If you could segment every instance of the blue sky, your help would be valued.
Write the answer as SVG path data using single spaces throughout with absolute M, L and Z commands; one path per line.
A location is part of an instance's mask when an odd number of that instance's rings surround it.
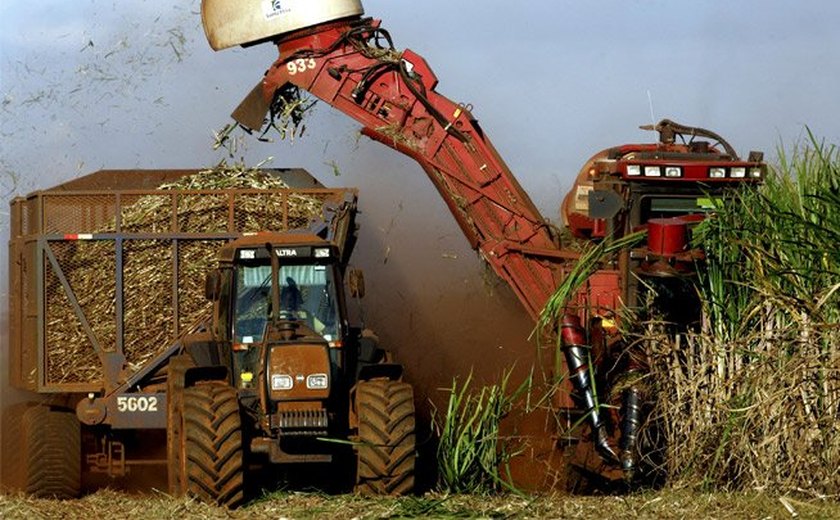
M 792 143 L 802 136 L 804 124 L 831 142 L 840 142 L 840 98 L 836 95 L 840 62 L 840 5 L 835 2 L 742 1 L 738 2 L 613 1 L 581 2 L 539 0 L 520 4 L 496 0 L 426 1 L 421 4 L 380 0 L 365 1 L 367 14 L 383 19 L 399 47 L 410 47 L 426 57 L 441 79 L 440 92 L 475 106 L 474 113 L 546 216 L 553 217 L 556 204 L 580 165 L 595 151 L 614 144 L 649 138 L 636 127 L 662 117 L 713 129 L 727 137 L 741 153 L 759 148 L 771 153 L 779 142 Z M 99 167 L 180 167 L 212 163 L 220 156 L 209 149 L 210 136 L 275 57 L 270 46 L 212 53 L 199 30 L 198 2 L 183 4 L 150 0 L 127 3 L 92 0 L 85 2 L 26 2 L 11 0 L 0 5 L 0 91 L 2 123 L 1 170 L 16 172 L 24 189 L 38 188 Z M 349 155 L 358 155 L 353 124 L 323 106 L 311 128 L 313 137 L 297 144 L 248 145 L 247 156 L 254 161 L 283 154 L 283 160 L 323 171 L 323 162 L 347 163 Z M 365 144 L 363 152 L 380 160 L 391 151 Z
M 763 149 L 771 160 L 778 143 L 793 144 L 803 137 L 805 124 L 830 143 L 840 143 L 840 30 L 840 1 L 655 1 L 477 0 L 408 2 L 365 0 L 367 14 L 381 19 L 399 47 L 408 47 L 425 56 L 440 79 L 439 92 L 474 106 L 474 114 L 544 216 L 556 220 L 559 204 L 581 165 L 597 150 L 627 142 L 655 139 L 637 126 L 665 117 L 687 124 L 706 127 L 725 136 L 741 154 Z M 198 2 L 86 0 L 77 2 L 4 0 L 0 5 L 0 190 L 4 199 L 0 217 L 1 240 L 8 240 L 7 197 L 43 188 L 101 168 L 186 168 L 216 164 L 225 154 L 211 149 L 212 131 L 226 124 L 230 112 L 260 78 L 277 53 L 269 46 L 213 52 L 206 43 L 199 26 Z M 515 308 L 513 332 L 495 332 L 466 315 L 435 312 L 442 301 L 461 302 L 488 314 L 517 305 L 509 293 L 483 283 L 480 267 L 425 175 L 413 162 L 376 143 L 358 137 L 355 123 L 320 104 L 309 121 L 307 136 L 294 142 L 242 143 L 236 154 L 253 163 L 273 156 L 273 167 L 304 166 L 328 184 L 360 186 L 364 216 L 357 262 L 371 270 L 368 292 L 382 296 L 366 302 L 369 321 L 386 323 L 396 301 L 406 312 L 395 323 L 404 330 L 447 323 L 455 338 L 426 332 L 428 342 L 444 345 L 469 338 L 503 346 L 528 334 L 530 324 L 522 311 Z M 423 262 L 448 289 L 457 283 L 462 296 L 430 289 L 429 278 L 416 275 L 415 263 Z M 413 359 L 414 363 L 438 367 L 447 361 L 468 368 L 470 361 L 444 355 L 433 360 Z M 384 338 L 397 340 L 400 332 L 392 328 Z M 342 175 L 334 177 L 332 164 L 337 165 Z

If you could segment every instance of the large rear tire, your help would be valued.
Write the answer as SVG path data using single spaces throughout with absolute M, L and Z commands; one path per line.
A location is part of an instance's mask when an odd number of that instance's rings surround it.
M 203 501 L 227 507 L 235 507 L 242 502 L 244 495 L 244 465 L 241 418 L 236 391 L 226 383 L 218 381 L 206 381 L 184 390 L 182 408 L 182 428 L 180 434 L 181 447 L 179 479 L 186 493 Z
M 81 489 L 81 434 L 80 425 L 75 414 L 69 411 L 57 410 L 41 405 L 27 408 L 23 415 L 23 450 L 19 456 L 25 461 L 24 476 L 21 488 L 32 496 L 65 499 L 78 497 Z
M 416 453 L 415 426 L 415 412 L 412 387 L 407 383 L 385 380 L 359 382 L 356 391 L 356 409 L 359 421 L 359 445 L 357 451 L 357 476 L 356 491 L 361 494 L 400 495 L 412 492 L 414 488 Z

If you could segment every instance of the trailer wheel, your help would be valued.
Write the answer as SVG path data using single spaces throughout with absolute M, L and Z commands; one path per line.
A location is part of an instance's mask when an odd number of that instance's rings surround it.
M 186 493 L 203 501 L 228 507 L 235 507 L 243 501 L 244 475 L 244 466 L 241 417 L 235 389 L 221 381 L 205 381 L 183 391 L 180 465 L 180 480 Z
M 81 487 L 81 429 L 75 414 L 68 411 L 52 409 L 46 406 L 34 406 L 23 412 L 23 436 L 24 448 L 21 456 L 25 461 L 24 476 L 22 487 L 27 493 L 35 497 L 74 498 L 79 495 Z
M 359 423 L 359 445 L 357 451 L 357 475 L 356 492 L 363 494 L 401 495 L 412 492 L 414 487 L 416 451 L 415 430 L 415 412 L 412 387 L 407 383 L 385 380 L 376 380 L 358 383 L 356 391 L 356 407 Z
M 7 491 L 19 491 L 25 489 L 25 442 L 23 438 L 23 415 L 28 405 L 24 403 L 18 403 L 4 407 L 2 414 L 2 447 L 0 451 L 2 455 L 2 463 L 0 463 L 0 471 L 2 475 L 2 483 L 0 487 L 0 492 Z

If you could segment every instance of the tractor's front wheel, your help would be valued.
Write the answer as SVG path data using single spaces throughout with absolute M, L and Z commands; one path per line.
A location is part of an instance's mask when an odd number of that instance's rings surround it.
M 184 492 L 205 502 L 231 507 L 239 505 L 244 497 L 244 466 L 242 424 L 236 390 L 228 384 L 218 381 L 205 381 L 185 389 L 183 394 L 180 439 L 179 468 L 179 480 Z
M 400 495 L 412 492 L 414 488 L 416 452 L 414 399 L 412 387 L 408 383 L 386 380 L 361 381 L 356 387 L 356 410 L 359 422 L 359 444 L 357 450 L 357 476 L 356 491 L 362 494 Z

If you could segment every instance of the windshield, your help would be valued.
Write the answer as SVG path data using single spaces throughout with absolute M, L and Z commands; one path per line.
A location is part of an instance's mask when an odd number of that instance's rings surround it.
M 695 196 L 646 196 L 642 198 L 642 222 L 646 222 L 653 218 L 664 218 L 695 214 L 705 214 L 714 210 L 720 199 L 716 199 L 703 195 L 697 195 Z
M 329 341 L 338 338 L 335 290 L 332 268 L 326 265 L 281 265 L 279 270 L 280 304 L 280 316 L 285 319 L 305 321 L 306 325 Z M 262 342 L 271 308 L 271 265 L 239 265 L 237 270 L 234 333 L 235 342 L 245 344 Z

